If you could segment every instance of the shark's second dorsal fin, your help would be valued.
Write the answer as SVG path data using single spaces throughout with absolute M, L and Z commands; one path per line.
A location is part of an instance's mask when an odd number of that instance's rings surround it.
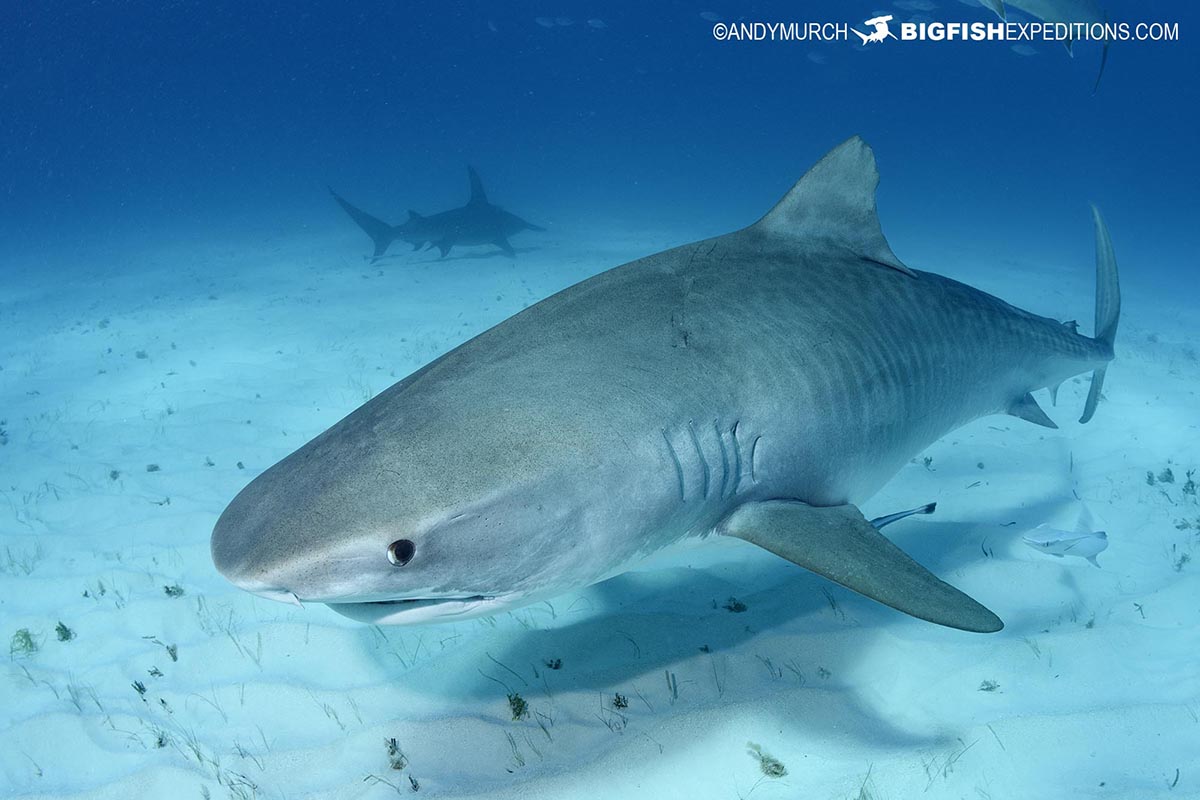
M 488 201 L 480 178 L 476 171 L 472 166 L 468 166 L 468 172 L 470 184 L 470 195 L 469 204 L 486 204 Z
M 829 152 L 803 176 L 774 208 L 752 227 L 772 237 L 804 241 L 825 242 L 843 247 L 867 260 L 892 268 L 911 276 L 917 276 L 896 257 L 883 235 L 876 211 L 875 192 L 879 178 L 872 149 L 857 135 Z

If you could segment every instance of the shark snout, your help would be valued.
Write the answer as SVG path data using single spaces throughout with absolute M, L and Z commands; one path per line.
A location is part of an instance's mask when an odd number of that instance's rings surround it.
M 253 483 L 244 489 L 222 514 L 214 527 L 210 544 L 213 563 L 220 574 L 239 588 L 265 598 L 299 606 L 300 602 L 296 589 L 298 583 L 293 562 L 287 551 L 287 544 L 294 539 L 286 534 L 287 520 L 278 518 L 278 511 L 270 512 L 260 496 L 257 485 Z

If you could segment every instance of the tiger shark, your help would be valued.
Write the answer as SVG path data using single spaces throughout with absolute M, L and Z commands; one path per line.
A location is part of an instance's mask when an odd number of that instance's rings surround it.
M 541 228 L 489 202 L 481 180 L 473 167 L 468 167 L 470 186 L 470 197 L 467 203 L 460 207 L 428 216 L 409 210 L 407 221 L 398 225 L 392 225 L 352 205 L 331 188 L 329 190 L 336 201 L 372 240 L 374 245 L 373 260 L 383 256 L 392 242 L 398 239 L 412 245 L 414 250 L 437 247 L 444 258 L 456 245 L 480 245 L 493 244 L 511 258 L 516 253 L 507 239 L 522 230 L 545 231 Z
M 742 230 L 657 253 L 596 275 L 533 305 L 437 359 L 383 392 L 258 477 L 239 493 L 216 522 L 210 547 L 217 570 L 242 589 L 285 602 L 316 601 L 360 622 L 394 624 L 452 621 L 500 612 L 604 580 L 667 548 L 711 537 L 740 538 L 909 615 L 958 629 L 990 633 L 1004 626 L 996 615 L 907 556 L 878 530 L 909 511 L 868 522 L 858 507 L 925 446 L 970 420 L 997 412 L 1055 428 L 1030 393 L 1090 370 L 1093 375 L 1081 423 L 1093 417 L 1112 353 L 1120 306 L 1116 263 L 1106 226 L 1095 208 L 1097 293 L 1095 337 L 1080 336 L 1075 326 L 1029 313 L 962 283 L 904 265 L 882 235 L 874 198 L 878 175 L 872 150 L 856 136 L 824 156 L 764 218 Z

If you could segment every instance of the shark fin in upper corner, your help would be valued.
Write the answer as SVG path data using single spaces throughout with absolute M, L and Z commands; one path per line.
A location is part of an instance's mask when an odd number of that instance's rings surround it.
M 719 533 L 745 540 L 868 597 L 912 616 L 949 627 L 976 632 L 994 632 L 1003 629 L 1003 623 L 996 615 L 970 597 L 941 580 L 906 554 L 884 536 L 852 505 L 816 507 L 793 499 L 746 503 L 739 507 L 717 527 Z
M 1030 393 L 1026 394 L 1011 403 L 1005 413 L 1047 428 L 1058 429 L 1057 425 L 1044 411 Z
M 468 171 L 470 186 L 470 195 L 469 204 L 487 204 L 488 200 L 480 178 L 477 172 L 472 166 L 468 166 Z
M 980 5 L 992 11 L 1002 20 L 1007 21 L 1006 15 L 1006 11 L 1003 0 L 979 0 Z
M 833 149 L 812 167 L 793 187 L 752 229 L 769 235 L 786 239 L 822 241 L 845 248 L 865 259 L 915 277 L 915 273 L 898 259 L 883 235 L 876 211 L 875 193 L 879 178 L 874 155 L 870 147 L 859 137 L 855 136 Z

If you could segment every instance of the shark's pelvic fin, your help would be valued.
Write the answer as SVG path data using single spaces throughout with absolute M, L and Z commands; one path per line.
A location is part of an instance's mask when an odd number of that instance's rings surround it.
M 793 500 L 775 500 L 744 504 L 718 526 L 719 533 L 743 539 L 877 601 L 915 617 L 950 627 L 975 632 L 994 632 L 1003 629 L 1003 623 L 996 615 L 968 596 L 936 577 L 889 541 L 852 505 L 817 507 Z
M 1060 383 L 1055 384 L 1049 388 L 1050 393 L 1053 406 L 1057 407 L 1057 399 L 1058 393 L 1061 387 L 1063 382 L 1058 382 Z
M 440 253 L 439 257 L 444 258 L 450 251 L 454 245 L 453 241 L 446 239 L 435 243 L 431 242 L 431 247 L 435 246 L 439 249 Z
M 1118 271 L 1110 235 L 1098 208 L 1092 205 L 1095 230 L 1096 252 L 1096 295 L 1094 339 L 1112 347 L 1118 326 L 1121 306 Z M 1084 411 L 1080 419 L 1080 423 L 1086 423 L 1093 417 L 1101 395 L 1107 366 L 1094 371 Z
M 346 201 L 331 188 L 328 189 L 337 202 L 347 213 L 371 238 L 374 244 L 373 258 L 378 258 L 384 254 L 390 244 L 396 238 L 396 231 L 394 227 L 383 221 L 370 215 Z
M 476 171 L 473 167 L 468 166 L 468 172 L 470 184 L 470 195 L 469 204 L 487 204 L 488 200 L 480 178 Z
M 500 237 L 495 240 L 495 244 L 504 252 L 504 254 L 511 258 L 515 258 L 516 254 L 514 249 L 505 237 Z
M 832 150 L 806 173 L 766 216 L 752 227 L 770 236 L 788 239 L 821 241 L 844 247 L 865 259 L 897 270 L 911 276 L 917 276 L 896 257 L 883 235 L 876 211 L 875 193 L 879 178 L 873 151 L 860 137 L 855 136 Z
M 1044 411 L 1030 393 L 1026 394 L 1014 401 L 1007 409 L 1008 414 L 1047 428 L 1058 429 L 1057 425 Z M 1055 395 L 1058 390 L 1055 386 Z

